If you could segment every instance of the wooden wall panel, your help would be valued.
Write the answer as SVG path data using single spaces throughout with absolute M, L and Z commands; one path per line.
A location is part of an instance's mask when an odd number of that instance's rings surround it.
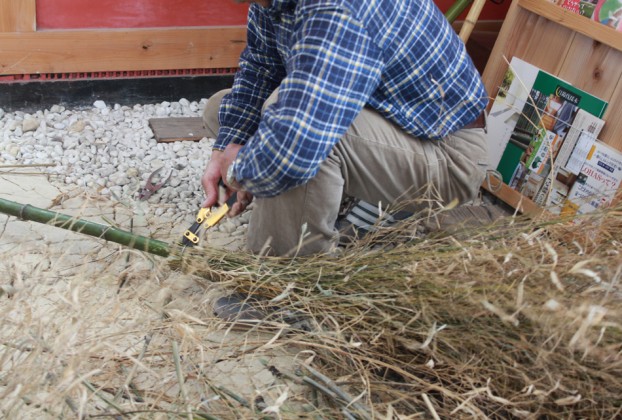
M 108 30 L 103 33 L 97 30 L 75 31 L 48 31 L 28 33 L 0 33 L 0 74 L 19 74 L 141 70 L 189 69 L 204 68 L 226 68 L 237 67 L 240 54 L 246 43 L 246 32 L 244 27 L 208 27 L 199 28 L 140 29 L 130 30 Z
M 528 58 L 528 61 L 546 71 L 554 74 L 558 73 L 574 39 L 575 33 L 569 29 L 556 24 L 542 17 L 536 17 L 531 14 L 529 19 L 534 26 L 528 30 L 531 36 L 522 38 L 528 40 L 523 48 L 514 50 L 513 55 L 523 58 Z
M 551 22 L 539 16 L 529 13 L 521 8 L 514 2 L 511 7 L 507 18 L 512 24 L 505 24 L 502 28 L 490 56 L 483 77 L 489 95 L 494 98 L 508 66 L 505 60 L 510 61 L 513 56 L 521 58 L 553 74 L 558 72 L 571 45 L 574 35 L 573 31 Z M 524 36 L 525 32 L 531 36 Z
M 600 134 L 601 139 L 606 139 L 607 143 L 618 150 L 622 150 L 622 78 L 618 83 L 611 98 L 606 112 L 604 116 L 605 124 Z
M 0 0 L 0 32 L 31 32 L 36 30 L 36 7 L 35 0 Z
M 559 77 L 584 90 L 609 102 L 607 110 L 603 117 L 606 123 L 599 137 L 618 150 L 622 150 L 622 127 L 622 120 L 621 116 L 622 104 L 621 90 L 622 80 L 622 52 L 594 40 L 587 36 L 577 34 L 567 55 L 559 73 Z
M 622 52 L 618 51 L 581 34 L 576 35 L 560 70 L 558 76 L 579 88 L 610 102 L 613 93 L 622 75 Z

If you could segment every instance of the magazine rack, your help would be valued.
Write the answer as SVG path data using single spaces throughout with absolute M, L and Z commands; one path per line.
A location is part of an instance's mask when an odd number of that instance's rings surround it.
M 609 102 L 607 110 L 603 118 L 607 122 L 599 136 L 600 140 L 618 150 L 622 150 L 622 33 L 555 5 L 549 0 L 513 0 L 483 74 L 484 82 L 489 95 L 494 98 L 501 84 L 510 60 L 514 55 L 584 90 Z M 482 187 L 521 212 L 529 214 L 539 213 L 543 210 L 533 202 L 499 180 L 488 176 Z

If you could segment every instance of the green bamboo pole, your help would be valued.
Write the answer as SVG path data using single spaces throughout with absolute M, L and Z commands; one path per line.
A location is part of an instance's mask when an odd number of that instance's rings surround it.
M 57 227 L 88 235 L 133 248 L 139 250 L 164 257 L 168 257 L 171 252 L 171 248 L 169 244 L 161 241 L 137 235 L 131 233 L 114 227 L 93 222 L 73 217 L 63 214 L 39 208 L 29 205 L 22 204 L 0 198 L 0 212 L 6 214 L 28 221 L 32 221 Z
M 457 0 L 445 13 L 446 19 L 452 24 L 457 18 L 474 0 Z

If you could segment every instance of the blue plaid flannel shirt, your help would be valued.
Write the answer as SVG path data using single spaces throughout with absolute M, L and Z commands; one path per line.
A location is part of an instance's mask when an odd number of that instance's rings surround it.
M 220 129 L 214 148 L 221 151 L 231 142 L 244 145 L 233 164 L 233 174 L 244 189 L 260 197 L 273 196 L 309 181 L 365 105 L 369 106 L 414 136 L 430 139 L 439 139 L 467 125 L 479 116 L 488 101 L 481 79 L 459 38 L 432 0 L 274 0 L 268 9 L 253 3 L 249 8 L 247 45 L 241 56 L 239 70 L 235 77 L 232 92 L 224 98 L 219 113 Z M 278 101 L 261 114 L 262 104 L 278 86 Z

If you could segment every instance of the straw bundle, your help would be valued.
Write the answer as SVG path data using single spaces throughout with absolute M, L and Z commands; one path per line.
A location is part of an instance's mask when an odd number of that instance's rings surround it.
M 579 225 L 561 219 L 532 221 L 509 218 L 491 226 L 414 240 L 415 224 L 384 233 L 380 245 L 375 237 L 375 249 L 363 244 L 336 258 L 318 257 L 291 262 L 220 253 L 215 250 L 198 250 L 189 269 L 207 279 L 225 281 L 243 291 L 265 296 L 272 304 L 308 314 L 314 326 L 311 332 L 300 332 L 287 338 L 289 344 L 314 352 L 314 365 L 352 396 L 360 397 L 348 415 L 363 418 L 390 413 L 431 415 L 446 418 L 468 417 L 485 418 L 533 418 L 545 416 L 571 418 L 613 418 L 620 415 L 622 404 L 622 312 L 620 286 L 622 263 L 622 213 L 619 208 L 585 218 Z

